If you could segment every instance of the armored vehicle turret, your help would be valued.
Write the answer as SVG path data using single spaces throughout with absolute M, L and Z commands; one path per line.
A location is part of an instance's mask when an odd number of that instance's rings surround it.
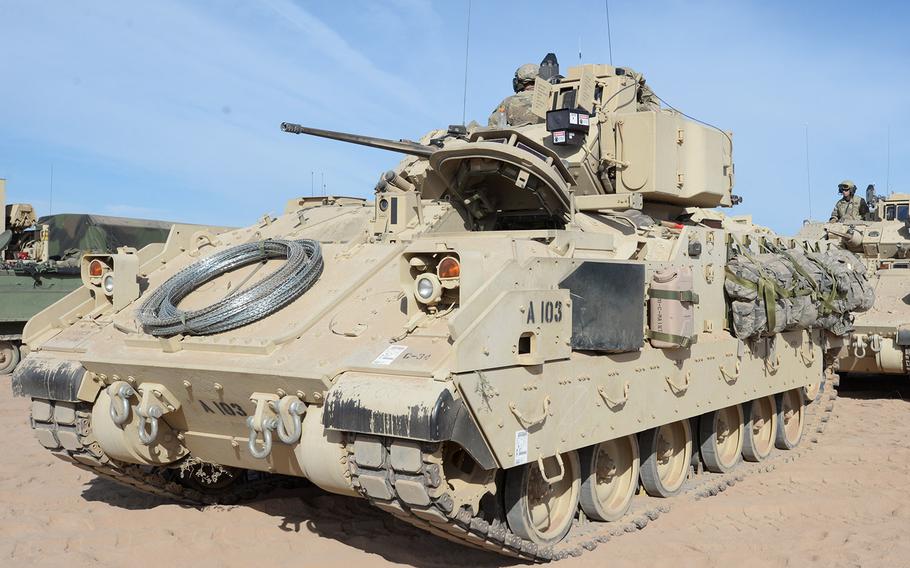
M 808 223 L 801 229 L 800 236 L 812 239 L 823 239 L 832 245 L 841 246 L 851 251 L 864 262 L 870 274 L 875 293 L 875 302 L 871 310 L 856 316 L 855 329 L 849 345 L 842 350 L 838 365 L 839 371 L 849 373 L 907 375 L 910 370 L 910 269 L 910 194 L 896 193 L 883 197 L 876 195 L 872 185 L 866 191 L 871 214 L 866 220 L 837 223 Z
M 838 347 L 852 311 L 863 308 L 865 277 L 850 253 L 827 253 L 707 208 L 733 205 L 732 135 L 661 107 L 639 73 L 607 64 L 572 67 L 556 85 L 539 78 L 532 110 L 541 123 L 520 127 L 449 127 L 414 141 L 375 138 L 283 123 L 282 130 L 366 145 L 406 155 L 395 168 L 381 175 L 371 200 L 335 197 L 293 198 L 282 215 L 224 234 L 173 232 L 164 248 L 82 258 L 83 287 L 30 321 L 24 336 L 32 350 L 14 376 L 13 389 L 32 400 L 32 424 L 39 442 L 64 460 L 144 490 L 194 502 L 234 501 L 271 482 L 266 473 L 303 477 L 327 491 L 360 498 L 435 535 L 512 556 L 542 561 L 581 551 L 661 513 L 645 496 L 669 498 L 761 466 L 814 435 L 833 392 L 823 386 L 829 351 Z

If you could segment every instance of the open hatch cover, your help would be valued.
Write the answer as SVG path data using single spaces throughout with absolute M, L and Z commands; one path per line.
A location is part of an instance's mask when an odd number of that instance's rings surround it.
M 558 156 L 543 146 L 512 130 L 485 130 L 473 134 L 470 140 L 453 142 L 429 156 L 430 165 L 445 182 L 449 191 L 479 219 L 491 214 L 502 213 L 542 213 L 552 217 L 566 218 L 570 209 L 569 189 L 574 180 Z

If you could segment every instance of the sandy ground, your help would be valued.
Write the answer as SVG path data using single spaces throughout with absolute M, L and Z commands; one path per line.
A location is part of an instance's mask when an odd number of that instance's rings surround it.
M 0 566 L 147 566 L 176 565 L 213 566 L 380 566 L 397 564 L 422 567 L 464 565 L 479 567 L 513 565 L 513 561 L 464 548 L 422 533 L 369 508 L 359 500 L 328 495 L 314 488 L 276 491 L 251 504 L 200 510 L 145 496 L 67 465 L 41 448 L 26 427 L 27 403 L 13 398 L 4 383 L 0 397 Z M 843 383 L 835 417 L 820 445 L 793 463 L 782 464 L 772 472 L 755 475 L 718 496 L 698 502 L 679 504 L 644 530 L 618 538 L 581 557 L 557 563 L 559 567 L 589 566 L 910 566 L 910 443 L 910 380 L 847 380 Z

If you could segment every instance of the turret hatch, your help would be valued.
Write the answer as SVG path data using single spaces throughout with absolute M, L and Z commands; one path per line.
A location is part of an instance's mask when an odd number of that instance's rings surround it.
M 475 222 L 475 228 L 485 230 L 563 228 L 569 217 L 571 206 L 570 188 L 575 182 L 563 163 L 552 151 L 512 130 L 495 131 L 485 130 L 473 134 L 469 141 L 456 141 L 435 152 L 428 158 L 431 166 L 448 187 L 446 193 L 450 199 L 466 208 Z

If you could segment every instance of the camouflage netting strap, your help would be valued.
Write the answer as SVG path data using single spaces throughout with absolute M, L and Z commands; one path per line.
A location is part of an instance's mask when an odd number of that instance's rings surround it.
M 647 338 L 676 344 L 683 348 L 689 347 L 697 341 L 697 335 L 693 336 L 685 336 L 649 330 L 646 333 Z
M 760 262 L 749 253 L 747 248 L 734 240 L 738 246 L 739 253 L 746 257 L 758 271 L 759 276 L 757 282 L 752 282 L 737 275 L 727 266 L 725 271 L 729 279 L 744 287 L 754 289 L 764 302 L 768 330 L 774 330 L 777 324 L 776 320 L 777 302 L 778 298 L 787 298 L 792 296 L 790 291 L 780 286 L 775 278 L 768 275 Z
M 650 298 L 658 299 L 675 300 L 683 302 L 696 303 L 700 302 L 698 294 L 691 290 L 681 291 L 661 290 L 650 289 L 648 293 Z
M 776 282 L 766 276 L 760 276 L 757 282 L 753 282 L 740 277 L 728 268 L 726 270 L 727 279 L 733 281 L 742 286 L 756 291 L 758 295 L 763 301 L 765 309 L 768 328 L 773 330 L 776 326 L 776 304 L 778 296 L 784 296 L 787 290 L 778 290 L 779 287 Z

